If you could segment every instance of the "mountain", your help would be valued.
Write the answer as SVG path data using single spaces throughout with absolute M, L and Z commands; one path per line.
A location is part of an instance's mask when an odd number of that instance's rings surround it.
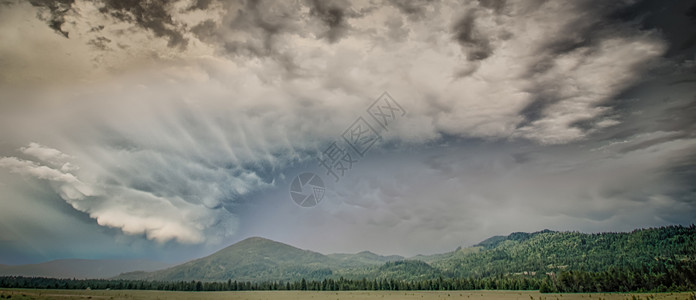
M 161 262 L 142 260 L 98 260 L 76 259 L 62 259 L 37 264 L 17 265 L 12 266 L 8 265 L 0 265 L 0 276 L 17 276 L 38 277 L 69 278 L 86 279 L 109 278 L 125 272 L 140 270 L 141 271 L 150 271 L 167 268 L 173 265 Z
M 149 273 L 139 272 L 122 274 L 118 278 L 131 279 L 151 279 L 171 281 L 187 280 L 202 280 L 206 281 L 225 280 L 232 278 L 242 281 L 273 280 L 288 280 L 301 276 L 305 276 L 309 278 L 323 278 L 331 275 L 331 270 L 326 266 L 330 259 L 319 253 L 300 249 L 281 243 L 258 237 L 252 237 L 239 242 L 204 258 L 198 259 L 167 269 Z
M 367 251 L 356 254 L 337 254 L 325 255 L 315 252 L 301 249 L 282 243 L 258 237 L 252 237 L 239 242 L 206 257 L 188 262 L 168 269 L 154 272 L 134 272 L 122 274 L 117 278 L 126 279 L 140 279 L 173 281 L 188 280 L 220 281 L 234 278 L 239 281 L 283 281 L 296 280 L 300 278 L 319 280 L 333 275 L 334 271 L 351 270 L 355 272 L 359 269 L 371 266 L 378 266 L 390 260 L 400 260 L 404 257 L 396 256 L 385 257 Z
M 636 270 L 642 272 L 666 272 L 670 270 L 696 270 L 696 225 L 687 227 L 675 226 L 636 230 L 629 233 L 604 233 L 588 234 L 576 232 L 558 232 L 547 230 L 531 233 L 516 232 L 506 236 L 498 236 L 487 239 L 471 247 L 461 248 L 451 252 L 426 256 L 420 255 L 405 260 L 399 256 L 382 256 L 366 251 L 355 254 L 332 254 L 326 255 L 258 237 L 247 239 L 221 250 L 209 256 L 167 269 L 153 272 L 133 272 L 120 275 L 118 279 L 138 279 L 168 281 L 225 281 L 229 280 L 258 282 L 263 281 L 279 281 L 318 280 L 333 278 L 410 281 L 443 278 L 484 278 L 506 276 L 540 276 L 567 271 L 604 272 L 615 270 Z

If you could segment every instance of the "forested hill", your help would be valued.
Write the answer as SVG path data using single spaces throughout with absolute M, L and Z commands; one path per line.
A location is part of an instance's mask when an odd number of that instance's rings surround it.
M 479 251 L 472 251 L 459 255 L 455 252 L 430 264 L 452 277 L 485 277 L 495 275 L 536 272 L 543 274 L 554 272 L 574 270 L 578 271 L 597 272 L 607 271 L 611 269 L 631 269 L 654 272 L 679 266 L 693 265 L 696 257 L 696 227 L 693 225 L 688 227 L 676 226 L 636 230 L 629 233 L 606 233 L 588 234 L 576 232 L 555 232 L 547 230 L 533 233 L 513 233 L 505 237 L 494 237 L 478 244 Z
M 401 256 L 391 256 L 387 257 L 368 252 L 363 252 L 356 254 L 339 254 L 325 255 L 315 252 L 301 249 L 282 243 L 258 237 L 252 237 L 236 243 L 209 256 L 191 261 L 168 269 L 152 272 L 133 272 L 120 275 L 119 279 L 174 281 L 184 280 L 221 281 L 232 280 L 257 282 L 264 281 L 287 281 L 305 279 L 320 280 L 332 276 L 336 270 L 349 270 L 368 269 L 379 266 L 391 260 L 402 260 Z
M 493 237 L 471 247 L 458 249 L 452 252 L 428 256 L 418 256 L 404 260 L 397 256 L 380 256 L 367 252 L 355 254 L 327 255 L 300 249 L 284 244 L 260 238 L 252 238 L 233 245 L 209 256 L 158 272 L 122 274 L 119 278 L 170 281 L 186 280 L 221 281 L 232 280 L 258 282 L 266 281 L 321 280 L 327 278 L 404 280 L 408 281 L 444 278 L 534 278 L 539 279 L 571 271 L 588 273 L 619 272 L 649 276 L 682 276 L 685 281 L 696 282 L 696 226 L 674 226 L 636 230 L 629 233 L 607 233 L 589 234 L 574 232 L 556 232 L 547 230 L 533 233 L 513 233 L 507 236 Z

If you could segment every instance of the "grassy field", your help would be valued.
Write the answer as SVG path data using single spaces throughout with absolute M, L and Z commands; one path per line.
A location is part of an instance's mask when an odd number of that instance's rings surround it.
M 249 300 L 298 299 L 331 300 L 338 299 L 380 299 L 387 300 L 410 299 L 483 299 L 520 300 L 643 300 L 696 300 L 694 293 L 610 293 L 588 294 L 543 294 L 533 291 L 342 291 L 338 292 L 292 291 L 256 291 L 234 292 L 181 292 L 159 291 L 117 290 L 44 290 L 22 289 L 0 289 L 0 299 L 139 299 L 245 299 Z

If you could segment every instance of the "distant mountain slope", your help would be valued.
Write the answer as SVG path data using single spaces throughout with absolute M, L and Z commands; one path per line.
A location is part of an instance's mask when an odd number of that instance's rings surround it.
M 89 279 L 109 278 L 125 272 L 136 271 L 151 271 L 170 267 L 172 264 L 160 262 L 143 260 L 97 260 L 75 259 L 65 259 L 61 260 L 56 260 L 43 263 L 11 266 L 5 265 L 0 265 L 0 276 L 17 276 L 40 277 Z
M 422 261 L 414 260 L 406 260 L 404 261 L 388 262 L 373 272 L 371 278 L 386 279 L 392 279 L 412 281 L 414 280 L 435 279 L 442 275 L 441 271 Z
M 471 247 L 463 248 L 459 247 L 454 251 L 440 254 L 426 255 L 417 255 L 413 257 L 409 258 L 409 260 L 419 260 L 430 264 L 441 260 L 450 259 L 454 257 L 458 257 L 465 256 L 470 254 L 479 252 L 483 248 L 480 244 Z
M 273 281 L 320 280 L 326 278 L 415 280 L 440 278 L 507 276 L 543 276 L 547 273 L 571 270 L 598 272 L 614 269 L 634 269 L 660 271 L 687 266 L 692 269 L 696 264 L 696 226 L 687 227 L 677 226 L 638 230 L 628 233 L 611 233 L 589 234 L 573 232 L 556 232 L 548 230 L 532 233 L 513 233 L 509 235 L 490 238 L 474 246 L 436 255 L 416 256 L 406 260 L 399 256 L 381 256 L 367 251 L 354 254 L 335 254 L 325 255 L 261 238 L 250 238 L 228 247 L 212 255 L 161 271 L 122 274 L 117 278 L 174 281 L 202 280 L 207 281 Z
M 362 265 L 381 264 L 385 263 L 389 261 L 397 261 L 404 260 L 404 257 L 396 255 L 387 256 L 383 256 L 373 253 L 369 251 L 365 251 L 355 254 L 328 254 L 327 257 L 331 258 L 336 265 L 343 267 L 353 267 L 357 265 Z
M 532 233 L 518 232 L 514 232 L 507 236 L 494 236 L 487 239 L 474 246 L 479 246 L 485 249 L 489 249 L 494 248 L 504 241 L 517 241 L 521 242 L 531 237 L 540 234 L 547 233 L 551 233 L 555 232 L 550 230 L 546 229 L 541 231 Z

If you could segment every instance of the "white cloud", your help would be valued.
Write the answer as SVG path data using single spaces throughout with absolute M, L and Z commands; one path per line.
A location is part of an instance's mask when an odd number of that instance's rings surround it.
M 117 228 L 130 235 L 144 234 L 147 238 L 161 242 L 175 240 L 182 243 L 200 243 L 206 241 L 206 233 L 213 225 L 226 227 L 216 229 L 209 237 L 212 241 L 224 236 L 226 232 L 234 232 L 236 225 L 235 217 L 215 206 L 220 204 L 214 204 L 208 207 L 202 203 L 190 203 L 174 195 L 168 196 L 156 196 L 157 192 L 149 193 L 135 190 L 125 186 L 110 186 L 100 182 L 86 182 L 81 180 L 74 174 L 35 162 L 14 157 L 0 157 L 0 167 L 7 169 L 11 172 L 38 179 L 46 180 L 60 197 L 77 210 L 86 213 L 100 225 Z M 20 149 L 23 153 L 38 157 L 45 161 L 52 162 L 64 167 L 72 157 L 57 150 L 31 142 L 28 146 Z M 241 195 L 247 191 L 240 191 Z

